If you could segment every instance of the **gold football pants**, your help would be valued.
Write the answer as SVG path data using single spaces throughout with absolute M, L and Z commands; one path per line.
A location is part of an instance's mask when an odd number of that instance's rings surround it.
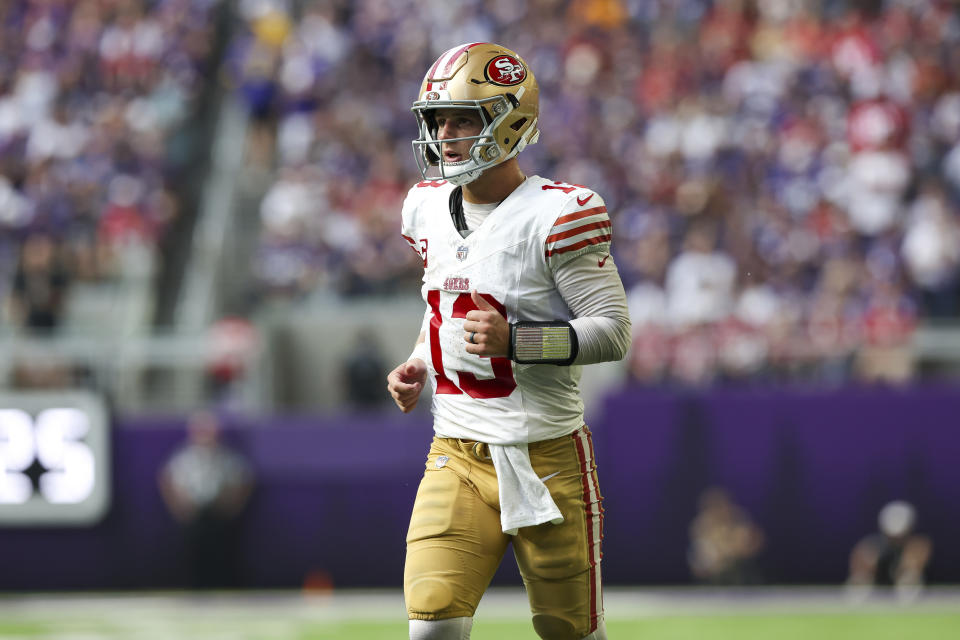
M 486 445 L 472 441 L 434 437 L 414 505 L 407 538 L 404 590 L 409 619 L 431 620 L 473 616 L 512 538 L 501 531 L 497 477 Z M 545 482 L 565 519 L 559 526 L 548 523 L 519 529 L 512 539 L 514 552 L 528 595 L 535 629 L 542 638 L 579 640 L 593 631 L 602 617 L 600 566 L 603 516 L 590 431 L 586 426 L 565 437 L 528 444 L 533 469 Z

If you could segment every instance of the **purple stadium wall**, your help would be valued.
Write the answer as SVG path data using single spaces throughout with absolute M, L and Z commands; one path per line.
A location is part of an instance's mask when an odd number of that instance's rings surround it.
M 933 582 L 960 582 L 960 505 L 960 390 L 847 390 L 831 392 L 716 391 L 684 394 L 633 390 L 610 397 L 593 427 L 605 511 L 604 574 L 608 584 L 661 584 L 690 582 L 686 562 L 687 531 L 701 489 L 711 485 L 724 485 L 766 531 L 768 543 L 760 562 L 767 580 L 776 583 L 840 583 L 845 577 L 848 551 L 859 537 L 875 528 L 877 510 L 889 499 L 906 498 L 918 506 L 919 530 L 934 538 L 934 554 L 928 575 Z M 328 572 L 336 586 L 400 586 L 402 574 L 405 528 L 429 440 L 429 416 L 421 412 L 407 417 L 388 412 L 380 415 L 270 419 L 264 424 L 231 424 L 228 438 L 252 459 L 259 482 L 242 522 L 243 584 L 258 587 L 297 587 L 311 571 Z M 0 529 L 0 590 L 152 588 L 184 585 L 185 575 L 175 524 L 167 515 L 156 488 L 157 469 L 183 438 L 182 419 L 140 418 L 124 420 L 114 431 L 114 491 L 112 508 L 103 522 L 88 529 Z M 516 570 L 508 559 L 495 581 L 519 583 Z

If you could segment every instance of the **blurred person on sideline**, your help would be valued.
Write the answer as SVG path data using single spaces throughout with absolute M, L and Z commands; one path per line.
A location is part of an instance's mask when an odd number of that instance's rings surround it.
M 380 383 L 388 369 L 379 338 L 373 329 L 366 327 L 357 332 L 352 348 L 342 364 L 342 377 L 346 386 L 346 397 L 352 407 L 361 410 L 379 408 L 385 400 Z
M 690 545 L 687 559 L 693 576 L 702 583 L 717 586 L 740 586 L 761 584 L 762 577 L 756 558 L 765 545 L 765 535 L 744 510 L 732 500 L 728 492 L 720 487 L 711 487 L 701 494 L 698 513 L 690 525 Z
M 865 599 L 876 586 L 894 587 L 897 597 L 906 600 L 912 600 L 919 596 L 923 587 L 925 570 L 932 554 L 932 541 L 926 536 L 914 533 L 916 522 L 916 510 L 909 502 L 897 500 L 885 505 L 878 514 L 878 532 L 873 533 L 858 541 L 851 551 L 847 584 L 851 596 L 855 599 Z
M 578 386 L 582 365 L 623 359 L 629 345 L 631 327 L 623 285 L 610 253 L 611 223 L 603 198 L 588 187 L 523 174 L 516 155 L 538 139 L 539 89 L 531 69 L 515 52 L 493 43 L 470 43 L 449 49 L 429 68 L 414 105 L 420 136 L 413 144 L 423 180 L 409 191 L 402 210 L 402 235 L 422 259 L 424 269 L 422 293 L 426 306 L 421 332 L 411 357 L 388 374 L 388 389 L 401 411 L 412 411 L 428 379 L 433 386 L 434 435 L 408 529 L 404 587 L 411 640 L 469 639 L 476 608 L 511 542 L 527 590 L 534 629 L 541 639 L 605 640 L 600 568 L 603 513 L 590 432 L 585 424 Z
M 161 470 L 158 480 L 162 496 L 171 514 L 181 527 L 185 554 L 190 574 L 190 587 L 197 589 L 238 587 L 238 532 L 237 521 L 247 504 L 253 484 L 252 470 L 246 459 L 223 442 L 221 425 L 216 415 L 205 410 L 190 416 L 187 426 L 187 442 L 175 452 Z

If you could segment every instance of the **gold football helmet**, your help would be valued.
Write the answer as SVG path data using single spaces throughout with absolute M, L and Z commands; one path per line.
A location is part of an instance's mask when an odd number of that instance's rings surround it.
M 412 108 L 419 125 L 419 138 L 413 141 L 413 150 L 422 175 L 426 180 L 429 167 L 439 167 L 439 177 L 458 185 L 468 184 L 478 178 L 483 171 L 515 156 L 528 145 L 536 143 L 539 136 L 537 124 L 539 90 L 532 71 L 516 53 L 502 46 L 490 43 L 467 43 L 450 49 L 438 58 L 427 72 Z M 484 124 L 480 135 L 443 141 L 474 140 L 467 160 L 451 163 L 442 160 L 434 111 L 439 108 L 464 108 L 477 110 Z

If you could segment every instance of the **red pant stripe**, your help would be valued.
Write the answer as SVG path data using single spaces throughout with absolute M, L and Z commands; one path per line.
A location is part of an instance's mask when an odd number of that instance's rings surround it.
M 600 560 L 599 548 L 602 537 L 602 509 L 599 504 L 600 496 L 597 487 L 596 475 L 593 470 L 593 452 L 592 440 L 588 434 L 581 430 L 573 434 L 578 453 L 583 489 L 583 497 L 585 508 L 587 544 L 589 554 L 590 574 L 589 596 L 590 602 L 591 632 L 597 628 L 598 611 L 602 611 L 599 564 Z

